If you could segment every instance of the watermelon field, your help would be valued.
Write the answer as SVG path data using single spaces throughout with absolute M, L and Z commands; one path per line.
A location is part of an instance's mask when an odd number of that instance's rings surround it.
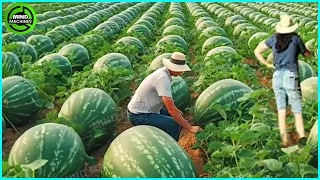
M 280 3 L 168 2 L 152 2 L 129 3 L 109 2 L 87 3 L 54 3 L 28 3 L 37 13 L 37 22 L 35 27 L 29 34 L 19 35 L 8 31 L 3 18 L 2 29 L 2 177 L 162 177 L 263 178 L 318 178 L 318 3 Z M 304 125 L 307 136 L 307 143 L 305 147 L 297 148 L 298 135 L 295 131 L 295 119 L 288 106 L 286 125 L 292 147 L 282 151 L 278 123 L 275 97 L 272 87 L 273 70 L 261 64 L 254 56 L 254 50 L 258 44 L 272 35 L 275 27 L 284 13 L 290 15 L 299 26 L 297 32 L 313 56 L 308 59 L 299 54 L 299 74 L 302 92 Z M 163 67 L 162 59 L 170 57 L 173 52 L 181 52 L 186 55 L 188 64 L 192 71 L 184 73 L 181 77 L 173 77 L 171 86 L 174 102 L 190 124 L 200 126 L 205 130 L 194 135 L 183 129 L 178 143 L 162 130 L 151 126 L 143 125 L 133 127 L 127 117 L 127 106 L 135 91 L 144 78 L 157 69 Z M 273 51 L 269 50 L 263 54 L 269 62 L 273 62 Z M 2 3 L 2 17 L 11 3 Z

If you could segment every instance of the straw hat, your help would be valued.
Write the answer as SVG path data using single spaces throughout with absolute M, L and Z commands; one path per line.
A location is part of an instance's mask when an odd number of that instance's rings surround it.
M 178 72 L 191 71 L 191 70 L 186 63 L 186 59 L 184 54 L 179 52 L 174 52 L 169 59 L 164 58 L 162 61 L 165 67 L 172 71 Z
M 284 34 L 295 32 L 298 27 L 298 24 L 293 24 L 292 19 L 289 15 L 284 15 L 282 16 L 281 17 L 280 21 L 275 27 L 275 29 L 277 33 Z

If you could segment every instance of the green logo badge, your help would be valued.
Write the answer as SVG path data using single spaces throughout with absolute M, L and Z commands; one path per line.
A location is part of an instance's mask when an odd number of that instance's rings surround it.
M 34 10 L 30 5 L 23 3 L 16 3 L 7 8 L 5 14 L 5 23 L 8 30 L 16 34 L 22 34 L 20 35 L 26 34 L 33 30 L 36 24 L 36 14 Z

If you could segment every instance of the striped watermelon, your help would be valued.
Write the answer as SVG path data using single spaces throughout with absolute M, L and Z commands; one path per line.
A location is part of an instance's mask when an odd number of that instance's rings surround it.
M 73 68 L 79 70 L 83 69 L 82 68 L 90 63 L 89 53 L 85 47 L 79 44 L 69 44 L 65 46 L 57 53 L 67 58 L 70 62 L 71 63 Z
M 184 111 L 189 106 L 191 99 L 191 93 L 189 89 L 189 87 L 185 81 L 179 76 L 180 77 L 173 77 L 172 79 L 171 86 L 173 99 L 176 106 L 179 110 Z
M 132 34 L 130 33 L 134 34 L 136 33 L 140 35 L 141 36 L 136 36 L 138 37 L 142 36 L 141 35 L 146 37 L 149 38 L 151 37 L 152 33 L 147 26 L 146 26 L 142 24 L 138 24 L 131 26 L 127 31 L 127 33 Z
M 38 56 L 37 57 L 37 52 L 33 46 L 24 42 L 13 42 L 15 43 L 9 43 L 10 51 L 17 55 L 21 63 L 31 62 L 35 62 L 37 60 Z
M 301 91 L 303 100 L 309 102 L 317 102 L 318 100 L 318 77 L 311 77 L 306 79 L 301 82 Z
M 301 60 L 297 61 L 299 62 L 299 70 L 300 82 L 301 82 L 306 79 L 310 77 L 314 77 L 317 76 L 310 65 L 307 63 Z
M 206 37 L 206 39 L 211 37 L 214 36 L 221 36 L 228 37 L 227 33 L 224 31 L 225 30 L 219 27 L 209 27 L 205 29 L 204 29 L 200 35 L 200 39 L 204 39 L 202 38 Z
M 311 160 L 310 164 L 317 168 L 318 168 L 318 120 L 316 120 L 310 132 L 307 140 L 307 144 L 309 144 L 311 148 L 311 155 L 314 157 Z
M 207 59 L 211 56 L 215 54 L 217 54 L 223 52 L 227 52 L 235 54 L 238 54 L 234 49 L 228 46 L 219 46 L 221 47 L 217 47 L 215 48 L 210 50 L 206 55 L 205 59 Z
M 8 52 L 2 52 L 2 76 L 3 78 L 16 75 L 19 76 L 21 75 L 22 71 L 22 66 L 18 58 L 14 53 Z
M 92 35 L 86 35 L 81 38 L 82 45 L 84 45 L 89 51 L 90 49 L 95 50 L 101 48 L 104 46 L 106 42 L 102 36 L 94 34 L 90 34 Z
M 195 25 L 196 27 L 201 23 L 208 20 L 211 21 L 212 21 L 214 20 L 210 17 L 202 17 L 198 19 L 197 18 Z
M 36 49 L 38 56 L 42 55 L 43 53 L 47 53 L 53 51 L 55 47 L 52 41 L 49 37 L 42 35 L 32 35 L 27 39 L 27 43 L 31 45 Z
M 11 125 L 17 126 L 25 124 L 30 120 L 31 120 L 32 116 L 36 114 L 40 108 L 37 104 L 37 102 L 39 99 L 39 94 L 35 86 L 28 80 L 22 77 L 18 76 L 9 76 L 11 77 L 4 78 L 2 82 L 2 103 L 3 101 L 2 107 L 3 115 L 7 122 L 9 121 Z
M 109 53 L 98 59 L 96 63 L 95 63 L 93 68 L 94 70 L 98 70 L 110 67 L 121 67 L 129 69 L 133 69 L 130 61 L 126 56 L 120 53 Z
M 187 154 L 178 144 L 175 140 L 162 130 L 151 126 L 142 125 L 136 126 L 129 129 L 120 134 L 110 145 L 104 157 L 102 172 L 102 177 L 125 178 L 131 177 L 148 178 L 193 178 L 197 176 L 194 166 L 190 158 Z
M 210 20 L 207 20 L 202 22 L 197 26 L 197 30 L 200 32 L 201 32 L 205 29 L 209 27 L 218 26 L 216 27 L 220 26 L 215 22 Z
M 228 46 L 232 47 L 233 45 L 232 41 L 225 37 L 221 36 L 214 36 L 210 38 L 205 41 L 202 47 L 202 54 L 207 54 L 211 49 L 221 46 Z
M 6 43 L 7 44 L 14 42 L 25 42 L 26 40 L 26 38 L 22 35 L 14 34 L 10 32 L 11 33 L 6 33 L 2 35 L 2 38 Z
M 55 54 L 50 54 L 46 56 L 45 56 L 36 62 L 37 65 L 40 65 L 44 63 L 57 64 L 58 67 L 62 74 L 62 75 L 67 76 L 67 77 L 72 75 L 72 68 L 71 64 L 67 58 L 63 56 L 58 54 L 59 53 L 53 53 Z
M 166 51 L 164 52 L 170 53 L 176 51 L 175 49 L 172 49 L 172 46 L 180 49 L 185 52 L 188 52 L 188 45 L 186 41 L 180 36 L 176 35 L 169 35 L 164 37 L 156 44 L 157 52 Z M 170 49 L 168 48 L 169 46 L 170 48 Z
M 214 109 L 214 105 L 224 106 L 229 104 L 234 110 L 238 104 L 237 99 L 241 97 L 246 93 L 250 93 L 254 91 L 251 88 L 239 81 L 231 79 L 225 79 L 217 82 L 213 84 L 200 94 L 195 104 L 194 116 L 196 124 L 201 125 L 205 125 L 209 123 L 218 121 L 223 120 L 223 118 L 218 111 Z M 228 113 L 228 117 L 234 115 L 234 112 L 231 111 L 226 113 Z
M 28 130 L 21 135 L 14 144 L 10 152 L 9 158 L 8 162 L 10 166 L 30 164 L 31 163 L 38 159 L 42 159 L 47 160 L 47 163 L 43 166 L 35 171 L 35 177 L 45 178 L 50 177 L 65 177 L 71 175 L 84 167 L 85 162 L 89 162 L 93 160 L 85 152 L 84 146 L 80 138 L 76 132 L 71 128 L 67 126 L 61 124 L 51 123 L 45 123 L 33 127 Z
M 186 31 L 183 27 L 176 25 L 172 25 L 167 27 L 166 27 L 163 32 L 162 34 L 165 35 L 177 35 L 182 37 L 186 37 Z
M 165 58 L 170 59 L 172 53 L 166 53 L 162 54 L 157 57 L 153 60 L 149 66 L 148 70 L 150 71 L 154 71 L 162 67 L 163 67 L 162 59 Z
M 100 89 L 96 88 L 84 88 L 84 89 L 77 91 L 70 96 L 64 103 L 59 113 L 58 117 L 63 117 L 73 124 L 80 126 L 84 129 L 79 134 L 84 144 L 86 150 L 90 151 L 92 148 L 97 147 L 101 145 L 111 139 L 117 124 L 117 119 L 116 115 L 117 111 L 117 107 L 115 103 L 111 97 L 107 93 Z
M 164 27 L 167 27 L 173 25 L 177 25 L 183 27 L 184 27 L 185 24 L 184 21 L 178 18 L 171 18 L 169 19 L 165 22 Z
M 248 47 L 253 49 L 256 48 L 259 43 L 264 40 L 268 38 L 269 34 L 265 32 L 260 32 L 256 33 L 249 38 L 248 43 Z
M 127 36 L 129 37 L 124 37 L 118 40 L 115 44 L 115 46 L 119 47 L 120 48 L 127 47 L 125 48 L 133 47 L 137 48 L 138 52 L 141 53 L 143 52 L 144 46 L 142 42 L 137 38 L 133 37 L 131 37 Z

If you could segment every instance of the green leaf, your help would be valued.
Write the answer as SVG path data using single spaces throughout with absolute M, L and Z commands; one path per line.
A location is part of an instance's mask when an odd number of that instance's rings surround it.
M 250 158 L 241 158 L 240 161 L 240 167 L 246 169 L 250 169 L 254 167 L 258 162 L 257 160 Z
M 226 157 L 231 157 L 233 154 L 233 150 L 234 150 L 233 146 L 224 146 L 222 150 L 218 150 L 213 153 L 212 156 L 213 157 L 219 158 Z
M 33 162 L 29 164 L 25 165 L 21 165 L 21 167 L 26 168 L 28 168 L 32 170 L 33 171 L 34 171 L 40 168 L 45 165 L 48 161 L 49 160 L 42 159 L 38 159 Z
M 225 119 L 223 120 L 227 120 L 227 115 L 225 111 L 224 110 L 220 105 L 216 104 L 217 105 L 212 106 L 212 110 L 216 111 Z
M 256 152 L 252 150 L 248 149 L 241 149 L 237 155 L 239 158 L 253 158 L 256 154 Z
M 262 134 L 267 133 L 269 133 L 271 130 L 271 128 L 265 124 L 263 123 L 256 123 L 252 125 L 250 129 L 250 130 L 258 132 Z
M 192 147 L 193 150 L 198 149 L 201 147 L 201 142 L 197 141 Z
M 299 151 L 299 149 L 298 145 L 296 145 L 286 148 L 281 148 L 282 151 L 287 154 L 290 154 L 297 151 L 298 149 Z
M 299 166 L 300 170 L 300 174 L 302 178 L 309 177 L 317 177 L 318 173 L 318 169 L 317 169 L 310 165 L 306 164 L 304 164 L 300 163 Z
M 281 170 L 283 166 L 282 162 L 279 161 L 275 159 L 267 159 L 262 161 L 261 160 L 261 165 L 265 166 L 268 169 L 274 172 L 276 171 L 280 171 Z
M 287 163 L 283 169 L 283 172 L 282 177 L 285 178 L 299 178 L 300 174 L 299 173 L 299 169 L 298 164 L 293 162 L 289 162 L 288 165 Z
M 220 149 L 222 146 L 222 144 L 220 142 L 212 141 L 209 143 L 208 152 L 213 152 Z
M 247 176 L 250 178 L 262 178 L 264 173 L 264 169 L 256 173 L 251 175 L 252 176 Z
M 246 141 L 256 139 L 260 136 L 260 133 L 257 133 L 251 130 L 246 130 L 246 132 L 245 130 L 241 136 L 240 135 L 240 140 L 242 141 Z
M 9 168 L 8 162 L 3 162 L 2 165 L 2 173 L 5 174 L 6 174 Z

